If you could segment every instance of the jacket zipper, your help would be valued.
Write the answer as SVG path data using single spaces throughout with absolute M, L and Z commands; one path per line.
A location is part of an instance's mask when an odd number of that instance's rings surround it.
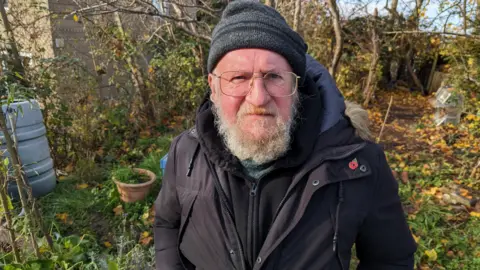
M 209 169 L 212 175 L 214 180 L 214 184 L 216 189 L 219 194 L 221 207 L 227 213 L 227 217 L 229 220 L 230 224 L 234 224 L 234 216 L 229 204 L 227 197 L 220 184 L 220 181 L 218 176 L 207 156 L 205 155 L 206 162 Z M 241 269 L 247 270 L 245 263 L 244 255 L 243 250 L 238 233 L 235 229 L 229 231 L 234 235 L 238 250 L 240 258 L 241 265 Z
M 257 192 L 260 179 L 256 180 L 252 179 L 252 183 L 250 191 L 249 202 L 250 207 L 249 228 L 247 231 L 249 231 L 250 245 L 251 262 L 252 267 L 254 266 L 256 258 L 255 249 L 256 251 L 256 230 L 257 226 L 256 215 L 256 207 L 257 209 L 256 198 Z
M 347 152 L 337 156 L 324 157 L 324 158 L 319 159 L 319 161 L 308 167 L 301 176 L 302 179 L 311 169 L 312 169 L 319 166 L 325 162 L 328 161 L 335 160 L 339 160 L 345 158 L 362 149 L 365 147 L 366 143 L 362 143 L 362 144 Z M 288 197 L 290 196 L 290 193 L 295 189 L 292 187 L 290 187 L 286 194 L 280 203 L 280 204 L 274 216 L 273 222 L 274 224 L 280 211 L 283 207 L 283 205 Z M 270 253 L 263 255 L 263 259 L 266 260 L 267 258 L 271 253 Z M 296 186 L 299 182 L 298 182 L 294 185 Z M 280 239 L 282 236 L 284 235 L 280 235 Z M 337 258 L 340 260 L 341 262 L 341 258 Z M 252 268 L 255 269 L 255 267 Z

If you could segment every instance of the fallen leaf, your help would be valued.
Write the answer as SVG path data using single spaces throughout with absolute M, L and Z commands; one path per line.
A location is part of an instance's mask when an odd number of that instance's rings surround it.
M 142 233 L 142 237 L 145 238 L 149 236 L 151 234 L 147 231 L 145 231 Z
M 151 137 L 151 132 L 148 130 L 144 130 L 142 131 L 141 131 L 139 135 L 140 135 L 140 138 L 145 139 Z
M 73 20 L 76 22 L 80 21 L 79 20 L 79 18 L 77 14 L 74 14 L 73 16 Z
M 153 237 L 149 236 L 150 237 L 142 238 L 141 238 L 139 242 L 143 245 L 145 246 L 149 244 L 153 239 Z
M 433 249 L 429 250 L 426 250 L 425 253 L 430 261 L 436 261 L 438 256 L 437 255 L 436 251 Z
M 104 246 L 108 248 L 112 247 L 112 244 L 110 242 L 106 241 L 104 242 Z
M 67 165 L 65 169 L 65 170 L 67 173 L 71 173 L 73 171 L 74 167 L 73 163 L 71 163 Z
M 412 235 L 416 243 L 419 243 L 420 239 L 421 238 L 413 234 Z
M 57 219 L 61 221 L 65 224 L 69 223 L 68 220 L 68 213 L 57 213 L 56 216 Z
M 121 205 L 119 205 L 113 209 L 113 211 L 117 216 L 123 214 L 124 210 L 123 211 L 123 206 Z
M 469 191 L 463 188 L 460 188 L 460 194 L 465 197 L 467 197 L 469 192 Z
M 474 212 L 470 212 L 470 216 L 478 218 L 480 218 L 480 212 L 478 212 L 472 211 Z
M 88 188 L 88 184 L 84 183 L 82 184 L 80 184 L 76 185 L 76 189 L 78 190 L 82 190 L 83 189 Z
M 432 188 L 428 190 L 424 190 L 422 193 L 426 195 L 435 195 L 438 190 L 438 187 L 432 187 Z

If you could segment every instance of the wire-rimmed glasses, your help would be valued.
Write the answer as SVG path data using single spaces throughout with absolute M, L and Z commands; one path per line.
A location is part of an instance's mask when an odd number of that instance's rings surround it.
M 297 91 L 299 76 L 292 72 L 284 71 L 273 71 L 265 73 L 261 72 L 259 77 L 254 75 L 260 72 L 238 71 L 227 71 L 217 75 L 213 73 L 211 74 L 219 79 L 220 83 L 220 89 L 222 93 L 228 96 L 241 97 L 248 95 L 252 88 L 254 79 L 258 78 L 262 78 L 266 90 L 271 96 L 280 97 L 285 97 L 292 96 Z

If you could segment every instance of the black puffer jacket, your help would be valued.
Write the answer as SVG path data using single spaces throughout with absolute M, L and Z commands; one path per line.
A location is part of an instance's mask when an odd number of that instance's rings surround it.
M 404 217 L 398 193 L 397 183 L 392 175 L 382 150 L 378 146 L 359 137 L 354 127 L 364 130 L 355 119 L 363 119 L 349 113 L 359 111 L 346 109 L 347 115 L 336 113 L 330 95 L 338 95 L 338 91 L 321 68 L 310 61 L 310 71 L 302 90 L 302 121 L 295 132 L 292 147 L 285 157 L 275 162 L 275 169 L 261 179 L 261 184 L 255 188 L 255 196 L 260 197 L 275 190 L 275 183 L 289 181 L 268 225 L 268 230 L 258 227 L 257 219 L 239 221 L 236 212 L 239 207 L 237 202 L 232 200 L 241 190 L 231 190 L 237 186 L 230 183 L 245 183 L 247 194 L 251 188 L 237 159 L 226 150 L 215 129 L 210 101 L 205 101 L 198 112 L 196 127 L 183 133 L 174 140 L 170 150 L 162 189 L 155 204 L 155 229 L 156 269 L 204 269 L 209 270 L 240 269 L 287 269 L 348 269 L 352 245 L 356 244 L 357 255 L 361 262 L 359 269 L 413 269 L 413 257 L 416 247 Z M 246 246 L 244 238 L 249 239 L 257 235 L 263 230 L 261 241 L 256 241 L 254 247 Z M 248 258 L 245 247 L 255 251 L 255 259 Z M 239 232 L 239 223 L 252 225 L 243 232 Z M 325 119 L 326 111 L 337 120 Z M 262 200 L 253 198 L 250 205 Z M 330 122 L 329 127 L 325 128 L 325 122 Z

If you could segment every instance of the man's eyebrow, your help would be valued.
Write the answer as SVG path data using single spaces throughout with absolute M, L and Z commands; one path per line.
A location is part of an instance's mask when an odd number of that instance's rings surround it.
M 264 73 L 277 72 L 280 70 L 277 68 L 272 68 L 264 70 L 262 68 L 261 72 Z

